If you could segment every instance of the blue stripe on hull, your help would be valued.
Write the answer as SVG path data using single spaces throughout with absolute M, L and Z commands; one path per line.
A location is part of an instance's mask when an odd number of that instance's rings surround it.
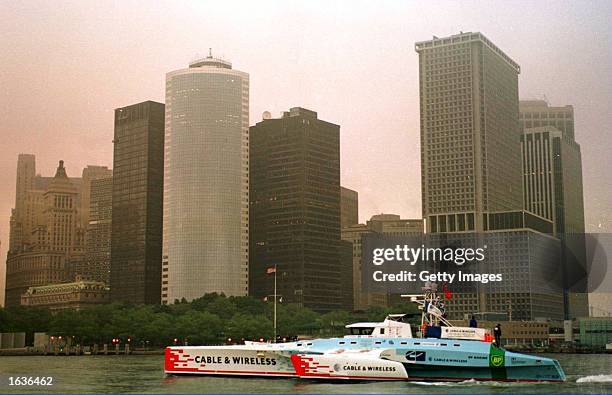
M 450 367 L 430 365 L 419 365 L 404 363 L 409 380 L 428 380 L 451 381 L 477 380 L 512 381 L 561 381 L 563 380 L 555 366 L 541 366 L 535 367 L 531 366 L 519 367 L 492 368 L 488 367 Z

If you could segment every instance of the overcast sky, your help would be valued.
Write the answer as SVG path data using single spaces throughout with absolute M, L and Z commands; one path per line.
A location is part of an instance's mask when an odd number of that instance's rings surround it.
M 264 110 L 275 115 L 297 105 L 317 111 L 320 118 L 341 125 L 342 184 L 359 192 L 361 222 L 378 212 L 395 213 L 407 217 L 421 217 L 419 135 L 418 57 L 414 50 L 414 42 L 469 31 L 481 31 L 520 65 L 519 89 L 521 99 L 545 98 L 553 105 L 574 104 L 576 119 L 576 138 L 582 147 L 585 203 L 588 231 L 611 231 L 610 199 L 612 195 L 610 147 L 612 87 L 611 1 L 560 1 L 436 2 L 388 1 L 368 2 L 346 1 L 189 1 L 9 1 L 0 1 L 0 148 L 0 227 L 2 279 L 8 239 L 10 210 L 14 205 L 16 160 L 19 153 L 36 154 L 38 173 L 52 176 L 59 160 L 64 159 L 69 176 L 78 176 L 87 164 L 112 166 L 113 109 L 146 100 L 164 101 L 165 72 L 185 67 L 194 58 L 208 54 L 208 50 L 233 62 L 234 68 L 250 73 L 251 124 L 259 121 Z

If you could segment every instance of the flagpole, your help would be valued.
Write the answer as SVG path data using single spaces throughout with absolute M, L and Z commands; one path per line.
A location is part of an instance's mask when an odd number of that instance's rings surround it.
M 276 342 L 277 334 L 277 266 L 275 263 L 274 270 L 274 335 L 273 342 Z

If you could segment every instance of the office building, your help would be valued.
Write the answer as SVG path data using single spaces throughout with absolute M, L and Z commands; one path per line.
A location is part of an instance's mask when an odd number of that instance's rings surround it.
M 267 268 L 276 265 L 279 278 L 278 289 L 284 300 L 320 311 L 338 310 L 342 305 L 341 285 L 342 267 L 339 254 L 340 230 L 340 126 L 318 119 L 317 113 L 303 108 L 294 107 L 277 119 L 265 119 L 250 128 L 250 244 L 250 283 L 251 295 L 260 298 L 273 294 L 272 278 L 265 273 Z
M 520 130 L 518 122 L 518 83 L 519 65 L 481 33 L 462 33 L 457 35 L 415 43 L 419 58 L 422 191 L 423 216 L 426 220 L 428 232 L 484 231 L 483 215 L 488 212 L 501 212 L 522 209 L 522 186 L 520 152 Z
M 502 312 L 507 314 L 511 320 L 563 320 L 564 315 L 562 281 L 559 265 L 561 258 L 561 242 L 552 235 L 537 231 L 526 226 L 519 224 L 510 226 L 510 229 L 492 231 L 479 234 L 471 232 L 448 234 L 430 235 L 430 240 L 437 238 L 438 246 L 473 247 L 486 245 L 485 258 L 481 267 L 464 266 L 460 268 L 464 273 L 471 270 L 475 273 L 492 273 L 501 274 L 503 281 L 476 285 L 468 283 L 464 286 L 460 284 L 452 284 L 453 297 L 446 302 L 448 316 L 453 319 L 459 319 L 477 312 Z M 484 293 L 484 301 L 478 299 L 483 297 L 474 291 L 474 287 Z
M 457 35 L 416 43 L 416 50 L 419 54 L 421 123 L 421 150 L 423 209 L 427 233 L 440 235 L 440 245 L 448 245 L 450 238 L 458 238 L 457 243 L 480 245 L 488 244 L 486 272 L 506 273 L 507 287 L 478 286 L 467 289 L 455 285 L 458 295 L 447 304 L 447 312 L 451 318 L 477 312 L 504 312 L 513 308 L 513 315 L 522 319 L 537 317 L 561 319 L 563 315 L 562 291 L 542 281 L 543 273 L 559 273 L 560 243 L 554 237 L 554 224 L 545 207 L 535 212 L 524 210 L 523 177 L 521 150 L 521 127 L 519 123 L 518 80 L 520 66 L 481 33 L 462 33 Z M 523 283 L 535 286 L 532 290 L 523 288 Z
M 546 101 L 520 101 L 520 122 L 524 126 L 521 143 L 523 170 L 524 209 L 553 221 L 555 233 L 562 241 L 563 263 L 567 278 L 567 291 L 565 297 L 566 319 L 588 316 L 588 302 L 586 280 L 586 255 L 584 235 L 585 228 L 581 154 L 580 145 L 574 140 L 574 115 L 572 106 L 550 107 Z
M 114 141 L 111 237 L 111 269 L 110 278 L 111 300 L 135 303 L 159 304 L 161 300 L 161 262 L 164 141 L 164 104 L 151 101 L 147 101 L 138 104 L 116 109 L 114 121 Z
M 519 119 L 521 130 L 548 126 L 558 129 L 568 140 L 575 140 L 574 126 L 574 111 L 573 106 L 569 105 L 563 106 L 550 106 L 546 100 L 521 100 L 519 103 Z
M 521 141 L 523 165 L 524 203 L 527 210 L 555 222 L 555 234 L 581 234 L 585 232 L 584 221 L 584 209 L 582 183 L 581 153 L 579 144 L 563 135 L 561 131 L 553 127 L 548 126 L 526 129 L 521 137 Z
M 604 349 L 609 350 L 612 343 L 612 318 L 608 317 L 588 318 L 582 318 L 578 320 L 579 332 L 579 340 L 580 344 L 589 348 L 604 350 Z
M 248 294 L 248 266 L 249 138 L 248 134 L 249 110 L 249 77 L 247 73 L 233 69 L 230 62 L 210 56 L 190 63 L 188 68 L 169 72 L 166 77 L 166 136 L 165 159 L 163 273 L 162 298 L 164 303 L 172 303 L 183 298 L 190 300 L 212 292 L 223 293 L 228 296 L 242 296 Z
M 360 224 L 352 225 L 341 230 L 341 237 L 343 241 L 350 242 L 352 246 L 353 272 L 353 284 L 354 306 L 354 310 L 364 310 L 372 306 L 388 306 L 394 301 L 388 293 L 374 292 L 366 292 L 363 288 L 363 238 L 371 234 L 382 234 L 390 236 L 419 237 L 423 236 L 424 222 L 422 219 L 401 219 L 400 215 L 392 214 L 379 214 L 371 217 L 366 224 Z
M 573 106 L 551 107 L 544 101 L 520 101 L 520 117 L 523 133 L 521 137 L 524 183 L 524 203 L 526 209 L 554 221 L 556 234 L 572 233 L 585 233 L 582 175 L 582 166 L 580 145 L 575 141 Z
M 339 268 L 341 275 L 340 280 L 341 302 L 341 309 L 348 311 L 352 311 L 355 309 L 354 296 L 353 267 L 353 246 L 351 242 L 343 240 L 340 240 L 339 245 L 339 256 L 340 268 Z
M 363 291 L 362 280 L 362 267 L 363 263 L 362 256 L 362 236 L 374 232 L 364 224 L 357 224 L 341 229 L 341 238 L 343 241 L 350 242 L 352 247 L 353 281 L 353 296 L 354 310 L 364 310 L 373 305 L 383 306 L 387 305 L 387 294 L 381 294 L 367 293 Z
M 401 219 L 399 215 L 391 214 L 379 214 L 371 217 L 367 222 L 367 227 L 374 232 L 388 235 L 407 236 L 419 236 L 423 234 L 424 230 L 424 221 L 421 219 Z
M 94 179 L 89 182 L 90 187 L 89 200 L 89 220 L 86 234 L 85 249 L 85 258 L 82 265 L 79 265 L 76 269 L 76 275 L 83 279 L 101 282 L 105 284 L 110 284 L 110 267 L 112 223 L 112 203 L 113 181 L 112 177 Z
M 26 205 L 27 200 L 26 195 L 28 191 L 34 189 L 34 185 L 36 173 L 35 160 L 35 156 L 31 154 L 19 154 L 18 158 L 17 167 L 15 205 L 11 215 L 11 221 L 9 243 L 9 250 L 16 251 L 17 248 L 25 242 L 24 238 L 24 229 L 30 229 L 33 215 L 28 209 Z
M 82 182 L 80 199 L 81 197 L 81 212 L 79 216 L 81 220 L 81 228 L 87 229 L 89 222 L 90 199 L 91 189 L 91 184 L 93 180 L 111 177 L 113 172 L 105 166 L 95 166 L 89 165 L 83 169 L 81 178 Z
M 358 192 L 344 187 L 341 187 L 341 227 L 342 229 L 352 225 L 355 225 L 359 223 L 358 212 Z
M 10 248 L 7 255 L 5 301 L 5 307 L 20 305 L 22 295 L 30 287 L 73 281 L 74 275 L 74 267 L 83 260 L 84 246 L 84 231 L 80 226 L 80 179 L 69 179 L 63 161 L 60 161 L 54 177 L 43 177 L 35 175 L 35 160 L 33 155 L 20 155 L 18 160 L 17 193 L 19 200 L 13 212 Z

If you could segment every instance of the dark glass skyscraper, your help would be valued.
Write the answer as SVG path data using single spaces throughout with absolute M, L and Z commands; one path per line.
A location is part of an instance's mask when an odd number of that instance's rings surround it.
M 562 241 L 562 256 L 566 278 L 565 313 L 567 320 L 588 315 L 588 303 L 586 291 L 586 255 L 584 235 L 585 229 L 583 191 L 581 151 L 580 146 L 575 139 L 573 106 L 569 105 L 561 107 L 549 106 L 546 101 L 521 101 L 519 105 L 520 113 L 519 117 L 523 130 L 521 141 L 523 168 L 524 198 L 525 208 L 554 222 L 556 236 Z
M 111 299 L 115 301 L 129 301 L 135 303 L 159 304 L 161 300 L 162 211 L 163 190 L 164 136 L 164 104 L 150 101 L 115 109 L 114 155 L 112 211 L 111 260 L 111 273 L 110 277 Z
M 302 108 L 293 108 L 278 119 L 266 119 L 250 128 L 250 292 L 253 296 L 262 298 L 273 294 L 273 277 L 265 273 L 267 268 L 277 265 L 278 293 L 285 301 L 322 311 L 335 310 L 348 303 L 342 299 L 341 276 L 352 273 L 342 273 L 340 254 L 340 168 L 339 126 L 319 119 L 316 113 Z

